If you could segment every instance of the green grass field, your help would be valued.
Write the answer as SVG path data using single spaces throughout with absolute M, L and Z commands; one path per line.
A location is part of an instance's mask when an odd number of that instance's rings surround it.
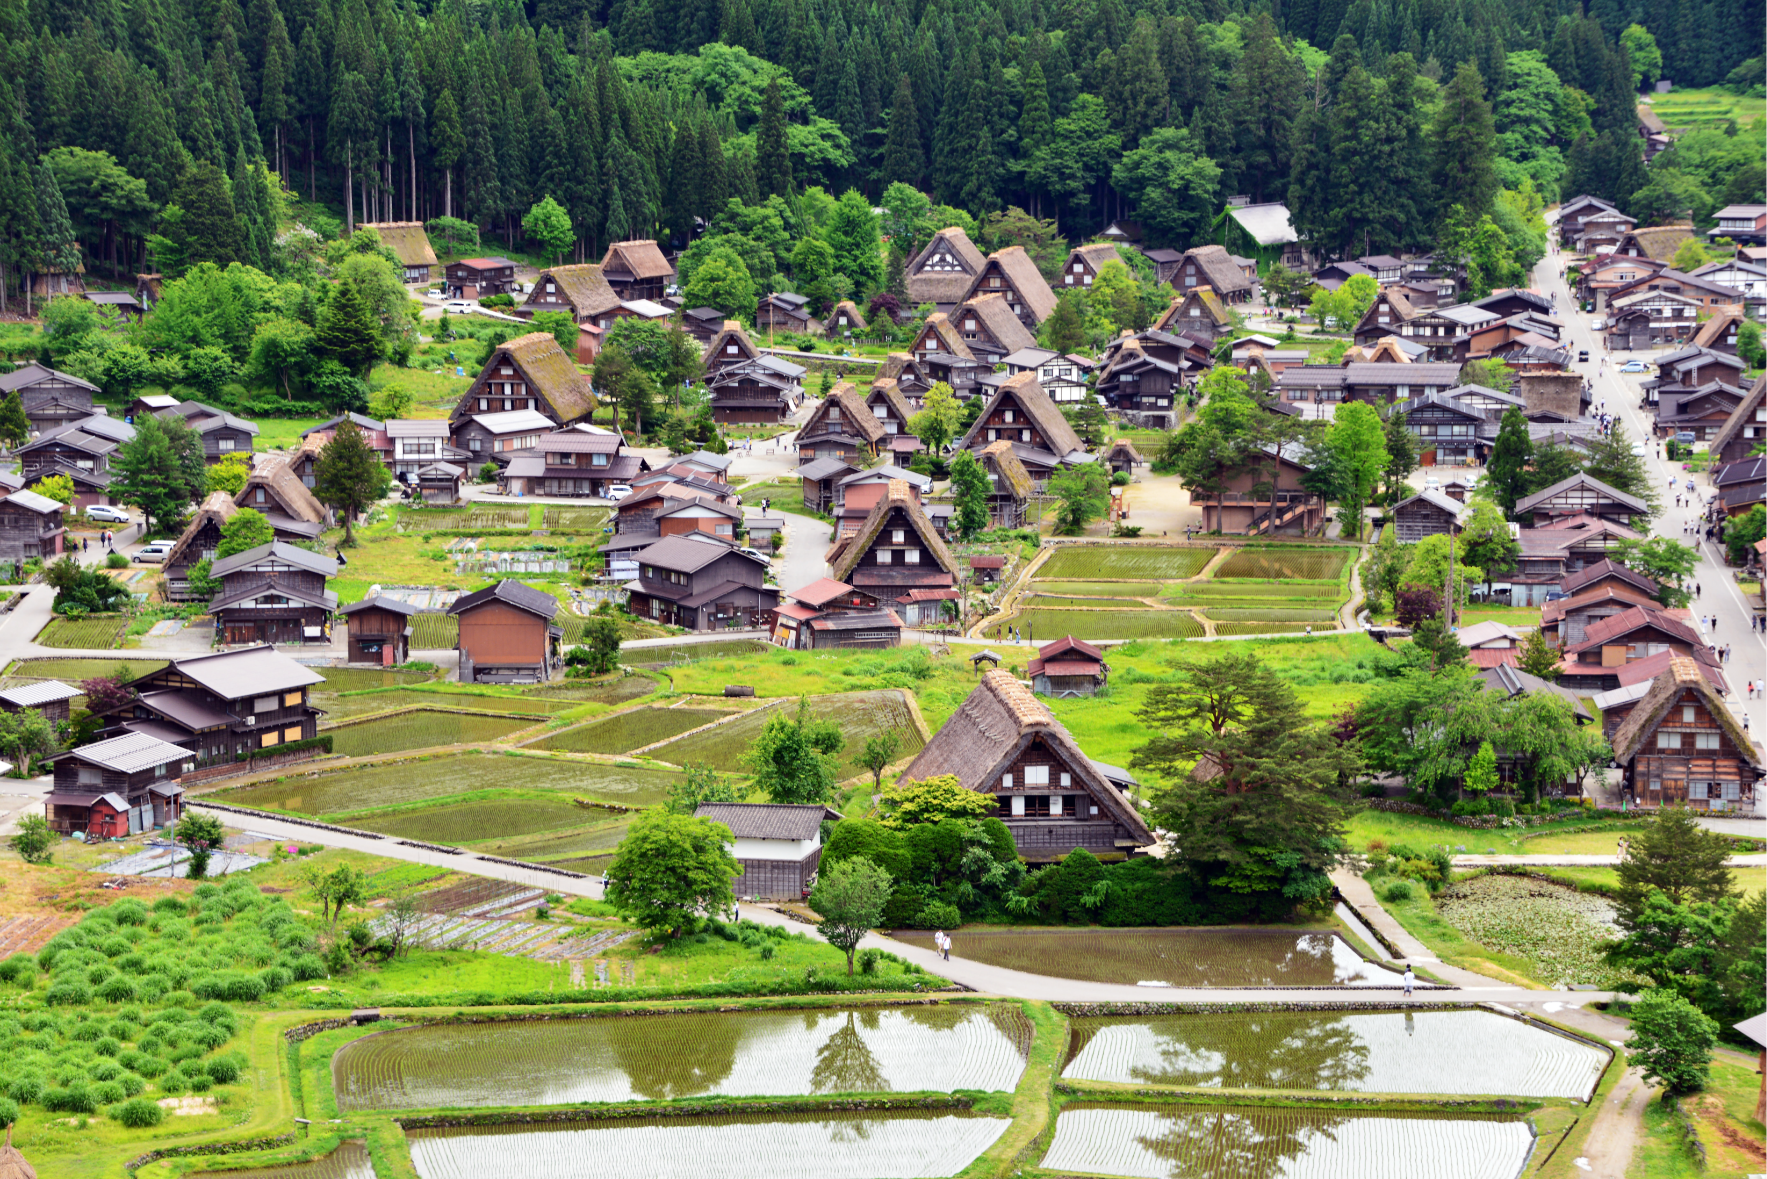
M 1667 94 L 1654 96 L 1648 104 L 1671 129 L 1679 129 L 1734 119 L 1745 126 L 1763 118 L 1763 100 L 1737 95 L 1721 87 L 1676 89 Z

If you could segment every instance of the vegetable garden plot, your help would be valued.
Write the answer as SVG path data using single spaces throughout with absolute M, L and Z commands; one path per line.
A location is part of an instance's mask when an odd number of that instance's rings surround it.
M 997 1015 L 987 1007 L 966 1005 L 884 1009 L 665 1014 L 630 1017 L 436 1024 L 375 1035 L 348 1045 L 334 1058 L 333 1075 L 341 1110 L 565 1104 L 662 1100 L 699 1096 L 791 1096 L 825 1093 L 1011 1091 L 1022 1072 L 1030 1035 L 1013 1036 L 1010 1017 L 1025 1018 L 1013 1004 Z
M 1040 595 L 1064 595 L 1076 597 L 1119 597 L 1144 598 L 1157 596 L 1165 588 L 1164 583 L 1153 581 L 1111 581 L 1049 580 L 1038 578 L 1031 583 L 1031 591 Z
M 1239 1179 L 1246 1176 L 1282 1176 L 1286 1179 L 1324 1179 L 1345 1176 L 1373 1179 L 1514 1179 L 1533 1148 L 1533 1133 L 1522 1120 L 1465 1116 L 1338 1113 L 1314 1110 L 1219 1107 L 1159 1110 L 1085 1106 L 1069 1106 L 1059 1114 L 1053 1141 L 1040 1166 L 1046 1170 L 1157 1179 Z
M 1043 643 L 1067 635 L 1086 640 L 1109 640 L 1193 638 L 1203 636 L 1204 630 L 1200 622 L 1185 611 L 1144 608 L 1131 610 L 1050 610 L 1031 608 L 988 627 L 986 637 L 994 637 L 999 628 L 1010 625 L 1017 626 Z
M 533 747 L 553 751 L 623 753 L 674 737 L 698 727 L 735 714 L 727 710 L 648 707 L 633 710 L 560 732 L 533 743 Z
M 1165 928 L 1104 929 L 1053 928 L 1002 930 L 962 930 L 954 934 L 953 955 L 991 965 L 1057 977 L 1131 985 L 1146 981 L 1184 987 L 1396 986 L 1398 975 L 1361 958 L 1346 942 L 1327 930 L 1286 930 L 1263 927 L 1171 927 Z M 931 933 L 899 931 L 891 935 L 910 944 L 931 948 Z
M 113 648 L 119 642 L 128 620 L 120 615 L 104 615 L 75 620 L 58 617 L 51 620 L 33 640 L 40 646 L 55 648 L 93 649 Z
M 457 646 L 459 634 L 458 620 L 456 616 L 438 613 L 432 614 L 426 613 L 412 616 L 413 633 L 410 642 L 410 649 L 417 650 L 451 649 Z
M 1062 547 L 1037 570 L 1038 576 L 1051 579 L 1116 578 L 1139 579 L 1173 579 L 1193 577 L 1203 570 L 1216 553 L 1216 549 L 1121 545 L 1103 546 L 1078 545 Z
M 622 813 L 605 807 L 579 807 L 567 797 L 513 795 L 428 807 L 422 809 L 339 819 L 345 825 L 376 831 L 402 838 L 451 845 L 480 840 L 507 839 L 619 819 Z
M 1515 954 L 1532 962 L 1536 978 L 1549 984 L 1586 984 L 1602 989 L 1630 990 L 1646 980 L 1606 964 L 1598 947 L 1618 935 L 1613 904 L 1605 898 L 1536 879 L 1492 873 L 1453 884 L 1437 896 L 1437 909 L 1442 917 L 1468 937 L 1493 950 Z
M 1316 548 L 1297 546 L 1291 549 L 1244 549 L 1234 554 L 1215 571 L 1215 577 L 1232 578 L 1327 580 L 1339 577 L 1355 552 L 1347 547 Z
M 526 529 L 530 527 L 530 515 L 528 507 L 486 507 L 476 505 L 469 510 L 445 512 L 426 510 L 419 512 L 401 512 L 398 529 L 403 532 L 440 530 L 461 531 L 476 529 Z
M 957 1174 L 992 1145 L 1010 1124 L 1008 1119 L 962 1113 L 878 1112 L 864 1113 L 789 1114 L 763 1118 L 700 1118 L 632 1119 L 582 1124 L 566 1129 L 543 1129 L 521 1125 L 408 1131 L 412 1157 L 419 1179 L 602 1179 L 610 1175 L 643 1176 L 647 1179 L 870 1179 L 916 1179 Z
M 1077 1018 L 1071 1021 L 1071 1043 L 1063 1078 L 1119 1083 L 1232 1088 L 1518 1096 L 1588 1100 L 1610 1057 L 1598 1047 L 1493 1012 L 1420 1010 L 1348 1013 L 1282 1011 L 1116 1018 Z
M 841 728 L 845 741 L 842 752 L 841 777 L 860 772 L 851 759 L 858 755 L 869 737 L 893 729 L 900 737 L 897 758 L 906 758 L 919 751 L 923 743 L 900 690 L 881 690 L 809 697 L 811 711 L 816 717 L 834 721 Z M 756 710 L 717 728 L 672 741 L 649 751 L 649 756 L 680 766 L 705 763 L 722 772 L 742 772 L 741 757 L 775 711 L 782 709 L 795 716 L 796 701 L 788 701 Z
M 460 692 L 429 692 L 413 690 L 396 690 L 334 697 L 323 702 L 332 724 L 353 717 L 411 707 L 456 708 L 531 717 L 536 721 L 577 706 L 581 702 L 572 700 L 549 700 L 541 697 L 519 696 L 497 696 Z
M 364 1145 L 360 1141 L 344 1141 L 330 1154 L 314 1160 L 246 1170 L 207 1172 L 219 1179 L 374 1179 L 375 1174 L 371 1159 Z
M 536 717 L 481 716 L 430 709 L 418 709 L 389 717 L 347 725 L 327 730 L 333 741 L 333 753 L 352 757 L 456 744 L 495 741 L 536 724 Z
M 544 527 L 549 530 L 570 533 L 599 532 L 606 523 L 611 511 L 605 508 L 578 508 L 550 507 L 545 510 L 542 517 Z
M 218 793 L 213 800 L 235 805 L 325 815 L 445 798 L 475 790 L 518 787 L 529 790 L 558 790 L 632 806 L 647 806 L 661 801 L 681 775 L 662 770 L 490 753 L 463 753 L 416 761 L 402 761 L 256 784 Z

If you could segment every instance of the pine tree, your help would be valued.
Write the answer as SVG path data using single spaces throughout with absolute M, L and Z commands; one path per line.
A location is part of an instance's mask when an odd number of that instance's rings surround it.
M 468 218 L 483 224 L 491 220 L 501 206 L 502 198 L 498 177 L 498 150 L 494 143 L 484 83 L 476 78 L 469 83 L 462 122 L 463 138 L 463 162 L 462 209 Z
M 355 285 L 347 282 L 334 285 L 329 301 L 320 314 L 315 337 L 316 348 L 323 355 L 336 361 L 352 375 L 365 380 L 381 350 L 379 329 L 372 310 Z
M 316 199 L 315 180 L 318 146 L 318 125 L 329 109 L 329 89 L 318 28 L 311 23 L 302 33 L 292 69 L 292 94 L 291 113 L 306 122 L 307 144 L 306 151 L 310 201 Z
M 1469 223 L 1476 222 L 1490 211 L 1498 186 L 1492 158 L 1496 155 L 1496 135 L 1491 107 L 1485 98 L 1485 87 L 1477 69 L 1470 61 L 1463 61 L 1442 93 L 1441 105 L 1432 135 L 1435 145 L 1433 184 L 1450 201 L 1465 208 Z
M 435 103 L 431 120 L 432 164 L 444 170 L 444 216 L 453 218 L 453 171 L 464 150 L 464 138 L 461 126 L 459 109 L 451 89 L 444 88 Z
M 37 268 L 43 272 L 73 275 L 80 267 L 81 257 L 77 238 L 53 172 L 46 165 L 35 168 L 35 191 L 38 226 L 35 254 Z
M 329 442 L 320 451 L 314 466 L 315 484 L 313 492 L 317 499 L 335 509 L 343 516 L 345 527 L 344 546 L 354 546 L 353 523 L 356 516 L 370 507 L 384 495 L 391 481 L 390 473 L 354 421 L 345 417 Z
M 0 403 L 0 442 L 4 442 L 7 446 L 15 448 L 29 440 L 32 428 L 23 408 L 19 390 L 13 388 Z
M 757 148 L 756 173 L 758 186 L 763 196 L 789 196 L 792 186 L 792 166 L 787 138 L 786 115 L 778 75 L 769 80 L 763 95 L 756 142 Z
M 269 24 L 265 35 L 258 111 L 262 129 L 271 132 L 273 145 L 272 159 L 277 173 L 286 175 L 286 152 L 285 129 L 292 120 L 287 91 L 295 50 L 292 44 L 280 9 L 271 2 Z
M 1022 153 L 1027 157 L 1049 142 L 1052 132 L 1052 123 L 1048 93 L 1045 76 L 1040 62 L 1034 61 L 1021 74 L 1021 108 L 1019 124 L 1019 137 Z

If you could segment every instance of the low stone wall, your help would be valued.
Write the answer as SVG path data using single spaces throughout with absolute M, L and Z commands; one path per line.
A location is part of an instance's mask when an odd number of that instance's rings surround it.
M 695 1102 L 689 1105 L 655 1105 L 623 1107 L 562 1109 L 537 1112 L 498 1112 L 433 1115 L 393 1119 L 403 1130 L 499 1125 L 547 1124 L 661 1118 L 694 1118 L 772 1114 L 914 1110 L 967 1110 L 973 1108 L 973 1099 L 952 1094 L 915 1097 L 882 1097 L 832 1100 L 796 1099 L 745 1102 L 739 1101 Z

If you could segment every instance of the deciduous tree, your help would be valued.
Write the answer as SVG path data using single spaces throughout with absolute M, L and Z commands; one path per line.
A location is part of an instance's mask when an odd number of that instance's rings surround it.
M 1663 1101 L 1667 1102 L 1684 1093 L 1696 1092 L 1706 1087 L 1712 1051 L 1717 1041 L 1717 1024 L 1674 991 L 1664 988 L 1652 988 L 1644 993 L 1630 1010 L 1632 1034 L 1627 1044 L 1629 1062 L 1641 1065 L 1646 1080 L 1664 1085 Z
M 728 912 L 736 903 L 731 883 L 742 871 L 729 849 L 733 839 L 729 826 L 703 819 L 656 810 L 643 813 L 632 824 L 607 870 L 607 899 L 637 926 L 654 936 L 679 936 L 694 918 Z
M 846 954 L 851 978 L 854 972 L 854 955 L 859 942 L 876 926 L 893 892 L 894 882 L 889 873 L 864 856 L 855 856 L 841 860 L 820 872 L 809 905 L 822 918 L 817 930 L 828 943 Z
M 930 453 L 938 455 L 957 434 L 962 412 L 951 386 L 941 381 L 934 384 L 924 396 L 921 410 L 912 416 L 908 424 L 910 431 L 926 445 Z
M 963 450 L 953 456 L 950 465 L 951 487 L 954 503 L 953 527 L 959 539 L 967 541 L 986 529 L 990 522 L 989 499 L 992 489 L 982 464 L 971 451 Z
M 252 508 L 241 508 L 223 525 L 220 539 L 216 549 L 216 560 L 223 559 L 271 543 L 274 539 L 274 530 L 264 514 Z
M 753 777 L 753 785 L 776 803 L 801 804 L 826 803 L 832 799 L 836 779 L 837 757 L 845 741 L 837 723 L 815 717 L 810 710 L 807 698 L 803 698 L 795 717 L 776 710 L 741 760 Z

